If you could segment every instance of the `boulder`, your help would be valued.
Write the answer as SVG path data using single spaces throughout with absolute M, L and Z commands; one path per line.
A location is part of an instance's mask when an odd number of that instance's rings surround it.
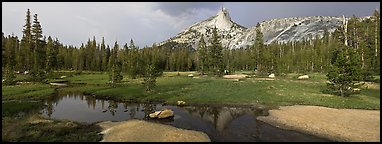
M 152 118 L 157 118 L 158 116 L 161 112 L 162 111 L 156 111 L 153 113 L 149 114 L 149 117 Z
M 188 77 L 193 77 L 193 74 L 189 74 Z
M 162 111 L 158 116 L 158 118 L 162 119 L 163 118 L 173 117 L 174 116 L 174 112 L 172 110 L 168 109 L 166 109 L 162 110 Z
M 102 128 L 101 134 L 103 134 L 102 142 L 211 142 L 211 141 L 207 134 L 203 132 L 178 128 L 169 125 L 146 121 L 133 119 L 132 120 L 117 122 L 106 121 L 96 124 Z
M 224 75 L 223 78 L 230 79 L 240 79 L 245 78 L 249 75 L 240 74 L 237 74 L 233 75 Z
M 177 105 L 180 106 L 182 106 L 186 104 L 186 102 L 182 101 L 177 101 Z
M 50 85 L 57 86 L 67 86 L 67 84 L 61 83 L 49 83 Z
M 303 76 L 299 76 L 298 79 L 299 80 L 309 79 L 309 76 L 307 75 L 301 75 Z
M 153 113 L 149 114 L 149 117 L 152 118 L 157 118 L 162 119 L 172 117 L 174 116 L 174 112 L 172 110 L 168 109 L 165 109 L 160 111 L 156 111 Z
M 273 73 L 268 76 L 270 78 L 275 78 L 275 75 Z

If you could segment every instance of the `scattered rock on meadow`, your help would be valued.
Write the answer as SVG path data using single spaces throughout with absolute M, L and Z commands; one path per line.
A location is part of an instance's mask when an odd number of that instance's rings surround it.
M 182 106 L 186 104 L 186 102 L 182 101 L 177 101 L 177 105 L 180 106 Z
M 303 76 L 299 76 L 298 79 L 299 80 L 309 79 L 309 76 L 307 75 L 301 75 Z

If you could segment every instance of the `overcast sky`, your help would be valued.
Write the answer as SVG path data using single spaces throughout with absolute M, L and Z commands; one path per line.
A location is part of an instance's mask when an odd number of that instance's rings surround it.
M 154 43 L 159 43 L 175 35 L 191 25 L 216 14 L 221 7 L 227 8 L 233 21 L 243 26 L 248 27 L 255 26 L 257 22 L 278 18 L 302 16 L 352 16 L 353 14 L 357 16 L 367 16 L 372 14 L 375 9 L 379 9 L 380 2 L 341 2 L 335 3 L 311 2 L 305 3 L 301 2 L 293 3 L 272 2 L 268 3 L 264 2 L 252 2 L 248 3 L 240 2 L 208 3 L 204 2 L 158 3 L 145 3 L 141 2 L 135 3 L 128 2 L 122 3 L 93 2 L 89 3 L 71 2 L 64 2 L 60 3 L 56 2 L 34 2 L 30 3 L 24 2 L 2 2 L 2 32 L 8 35 L 13 33 L 19 37 L 21 37 L 27 9 L 29 8 L 32 14 L 38 13 L 38 17 L 43 29 L 43 35 L 48 36 L 57 37 L 63 44 L 78 46 L 82 43 L 86 43 L 87 39 L 95 37 L 98 42 L 104 37 L 107 44 L 112 47 L 116 39 L 120 45 L 127 43 L 132 39 L 138 46 L 143 47 L 146 45 L 150 46 Z

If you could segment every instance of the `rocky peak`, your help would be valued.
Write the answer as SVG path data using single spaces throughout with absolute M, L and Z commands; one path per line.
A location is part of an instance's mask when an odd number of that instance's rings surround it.
M 244 47 L 252 45 L 255 39 L 256 33 L 256 27 L 246 28 L 232 21 L 228 11 L 226 8 L 221 8 L 217 14 L 207 19 L 192 25 L 175 36 L 159 44 L 162 45 L 168 42 L 175 42 L 179 44 L 185 44 L 196 49 L 198 45 L 201 35 L 204 35 L 204 40 L 209 44 L 212 37 L 212 29 L 216 26 L 219 37 L 220 35 L 222 45 L 231 49 Z M 274 42 L 282 43 L 292 41 L 300 41 L 306 39 L 316 38 L 317 36 L 322 37 L 325 31 L 331 32 L 335 31 L 336 27 L 343 24 L 347 19 L 336 16 L 310 16 L 308 17 L 301 17 L 279 18 L 261 22 L 260 25 L 263 36 L 264 43 L 267 44 Z
M 222 29 L 226 30 L 230 29 L 233 24 L 233 21 L 232 23 L 231 18 L 227 9 L 226 8 L 222 8 L 217 14 L 215 18 L 214 17 L 213 22 L 218 29 Z

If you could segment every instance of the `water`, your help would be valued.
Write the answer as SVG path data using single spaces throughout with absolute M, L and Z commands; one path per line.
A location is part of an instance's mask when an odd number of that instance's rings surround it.
M 97 99 L 91 96 L 87 96 L 80 94 L 59 94 L 45 101 L 46 106 L 41 112 L 43 116 L 58 119 L 64 119 L 88 123 L 92 123 L 104 121 L 124 121 L 132 119 L 137 119 L 155 122 L 174 126 L 180 128 L 192 130 L 203 131 L 209 136 L 212 141 L 328 141 L 328 140 L 321 138 L 294 131 L 280 129 L 263 122 L 257 120 L 255 116 L 267 115 L 267 110 L 244 107 L 191 106 L 181 107 L 158 104 L 152 104 L 124 103 L 111 100 L 103 100 Z M 149 114 L 157 110 L 161 110 L 165 108 L 168 108 L 174 111 L 175 116 L 171 119 L 161 120 L 153 120 L 148 117 Z

